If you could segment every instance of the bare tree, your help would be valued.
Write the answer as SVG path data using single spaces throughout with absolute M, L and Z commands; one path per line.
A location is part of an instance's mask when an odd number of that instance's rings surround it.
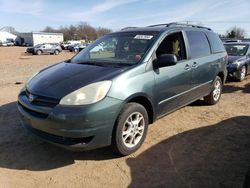
M 98 28 L 97 29 L 97 36 L 99 37 L 112 32 L 112 30 L 107 28 L 100 27 Z
M 18 34 L 18 30 L 17 32 L 14 27 L 10 26 L 8 26 L 1 28 L 0 31 L 4 31 L 14 34 Z
M 44 30 L 42 31 L 47 32 L 57 32 L 55 29 L 49 26 L 46 26 Z
M 46 28 L 42 31 L 49 32 L 60 32 L 64 34 L 64 39 L 67 40 L 81 40 L 83 39 L 87 41 L 92 41 L 98 38 L 99 37 L 111 32 L 112 32 L 112 30 L 107 28 L 102 27 L 96 28 L 92 26 L 85 22 L 80 22 L 77 26 L 73 25 L 62 27 L 58 28 L 60 29 L 55 29 L 49 26 L 45 27 Z
M 226 32 L 226 36 L 229 38 L 238 38 L 240 39 L 245 38 L 246 34 L 246 30 L 235 26 L 231 28 Z

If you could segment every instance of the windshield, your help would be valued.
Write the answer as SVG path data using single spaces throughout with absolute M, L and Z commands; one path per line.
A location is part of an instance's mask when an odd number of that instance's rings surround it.
M 90 45 L 72 59 L 71 62 L 76 63 L 95 63 L 95 64 L 99 62 L 103 64 L 107 64 L 130 65 L 134 65 L 140 62 L 146 53 L 152 43 L 156 37 L 157 33 L 153 32 L 140 34 L 136 33 L 130 33 L 119 33 L 115 34 L 107 35 L 99 39 Z
M 42 45 L 43 44 L 38 44 L 34 46 L 36 48 L 40 48 Z
M 225 47 L 227 52 L 229 56 L 245 56 L 248 50 L 249 46 L 250 45 L 242 44 L 226 44 Z

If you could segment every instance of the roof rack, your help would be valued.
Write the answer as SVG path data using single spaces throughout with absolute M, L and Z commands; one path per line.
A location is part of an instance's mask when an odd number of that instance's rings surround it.
M 124 27 L 126 28 L 122 28 L 121 31 L 124 31 L 125 30 L 137 28 L 138 27 Z
M 187 24 L 175 22 L 171 22 L 173 23 L 161 24 L 151 25 L 147 27 L 154 27 L 163 26 L 168 27 L 175 26 L 188 27 L 203 28 L 201 29 L 213 30 L 210 28 L 197 25 Z

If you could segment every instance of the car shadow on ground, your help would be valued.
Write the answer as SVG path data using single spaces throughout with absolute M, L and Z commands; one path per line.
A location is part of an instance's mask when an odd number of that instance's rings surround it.
M 223 94 L 224 93 L 231 93 L 235 92 L 240 91 L 244 93 L 248 93 L 249 95 L 250 91 L 250 83 L 247 84 L 243 87 L 236 86 L 232 85 L 228 85 L 224 86 Z
M 0 107 L 0 168 L 16 169 L 23 170 L 40 171 L 53 169 L 73 164 L 75 160 L 106 160 L 115 158 L 119 157 L 112 153 L 111 148 L 105 148 L 91 151 L 83 152 L 76 152 L 65 150 L 51 144 L 45 142 L 36 137 L 31 134 L 22 126 L 17 109 L 17 105 L 14 101 L 13 103 L 7 104 Z
M 230 93 L 239 92 L 239 91 L 243 93 L 248 93 L 249 95 L 250 91 L 250 83 L 244 84 L 246 85 L 240 86 L 236 86 L 239 85 L 240 82 L 233 80 L 229 80 L 229 82 L 226 82 L 229 84 L 225 85 L 224 85 L 223 89 L 223 93 Z M 249 83 L 250 81 L 250 78 L 246 79 L 249 80 Z
M 134 158 L 128 158 L 126 162 L 130 168 L 132 180 L 130 187 L 213 187 L 242 187 L 243 183 L 249 183 L 250 170 L 250 116 L 239 116 L 221 122 L 217 124 L 202 128 L 194 129 L 174 136 L 152 147 Z M 44 142 L 28 133 L 21 125 L 16 107 L 16 103 L 10 103 L 0 107 L 0 168 L 4 168 L 22 170 L 41 171 L 53 169 L 73 164 L 77 160 L 91 160 L 95 161 L 112 159 L 118 157 L 108 148 L 78 153 L 65 150 Z
M 225 120 L 217 124 L 202 128 L 195 129 L 179 134 L 157 144 L 139 155 L 135 158 L 128 158 L 126 163 L 130 166 L 132 181 L 129 187 L 243 187 L 244 182 L 246 187 L 250 187 L 250 170 L 250 116 L 240 116 Z

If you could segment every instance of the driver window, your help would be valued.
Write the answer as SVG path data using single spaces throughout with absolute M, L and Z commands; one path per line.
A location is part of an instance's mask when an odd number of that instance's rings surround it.
M 176 56 L 178 60 L 179 61 L 187 59 L 186 54 L 186 48 L 185 48 L 183 36 L 181 32 L 176 33 L 172 34 L 171 34 L 166 37 L 163 41 L 158 48 L 156 52 L 157 57 L 158 57 L 163 54 L 172 54 L 176 55 Z

